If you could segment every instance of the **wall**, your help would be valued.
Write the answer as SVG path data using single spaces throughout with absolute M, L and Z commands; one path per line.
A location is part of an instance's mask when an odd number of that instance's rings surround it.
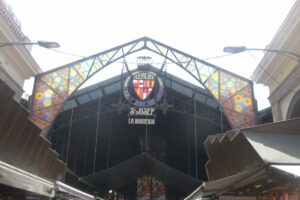
M 1 47 L 0 43 L 0 78 L 14 90 L 15 94 L 14 99 L 20 101 L 23 92 L 22 88 L 25 80 L 28 79 L 36 74 L 41 72 L 40 68 L 30 53 L 30 46 L 11 46 Z M 27 42 L 30 40 L 22 33 L 20 24 L 8 5 L 2 0 L 0 0 L 0 42 Z
M 265 48 L 290 52 L 299 55 L 299 56 L 294 56 L 290 54 L 283 55 L 279 53 L 273 53 L 267 52 L 262 59 L 259 65 L 254 72 L 251 77 L 255 82 L 269 87 L 270 93 L 269 100 L 272 107 L 273 118 L 273 122 L 287 120 L 287 115 L 291 101 L 294 95 L 300 87 L 300 65 L 298 60 L 300 60 L 300 0 L 297 0 L 276 34 L 269 45 Z M 262 66 L 264 70 L 261 69 Z

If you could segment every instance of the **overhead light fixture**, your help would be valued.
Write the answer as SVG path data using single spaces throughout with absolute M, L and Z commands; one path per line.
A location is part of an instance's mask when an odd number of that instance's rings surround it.
M 299 62 L 300 60 L 300 55 L 293 52 L 283 50 L 271 49 L 266 49 L 252 48 L 248 48 L 245 46 L 228 46 L 223 48 L 223 51 L 227 53 L 240 53 L 246 51 L 260 51 L 276 53 L 282 55 L 283 55 Z
M 36 42 L 0 42 L 0 47 L 17 46 L 35 45 L 36 45 L 46 48 L 50 49 L 53 48 L 58 48 L 60 47 L 59 43 L 51 41 L 46 41 L 40 40 Z

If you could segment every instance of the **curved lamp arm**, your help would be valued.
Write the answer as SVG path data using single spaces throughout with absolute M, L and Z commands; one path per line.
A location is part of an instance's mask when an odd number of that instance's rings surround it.
M 251 51 L 260 51 L 271 52 L 283 55 L 288 57 L 294 60 L 299 62 L 300 60 L 300 55 L 293 52 L 283 50 L 267 49 L 252 48 L 248 48 L 245 46 L 227 46 L 229 47 L 224 47 L 223 51 L 229 53 L 238 53 L 243 52 L 248 50 Z

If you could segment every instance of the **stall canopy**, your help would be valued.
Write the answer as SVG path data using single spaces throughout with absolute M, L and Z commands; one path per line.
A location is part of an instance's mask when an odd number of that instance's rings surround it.
M 183 173 L 175 169 L 170 167 L 148 155 L 144 154 L 140 154 L 128 160 L 109 168 L 87 176 L 80 178 L 80 182 L 81 181 L 87 184 L 96 188 L 103 189 L 107 190 L 116 189 L 129 183 L 136 180 L 144 175 L 150 175 L 162 181 L 169 187 L 186 194 L 190 193 L 201 185 L 202 181 L 190 176 Z
M 75 188 L 58 181 L 54 181 L 50 180 L 40 177 L 8 164 L 0 161 L 0 184 L 13 188 L 16 188 L 26 192 L 27 194 L 38 195 L 38 196 L 64 198 L 79 198 L 89 200 L 93 200 L 94 196 L 86 193 Z
M 249 169 L 253 169 L 260 166 L 264 166 L 266 164 L 285 164 L 289 165 L 294 164 L 300 164 L 300 151 L 298 150 L 300 139 L 300 118 L 291 120 L 252 127 L 222 134 L 212 135 L 208 136 L 204 143 L 205 149 L 208 155 L 209 159 L 206 165 L 209 181 L 211 181 L 230 176 Z
M 252 127 L 222 134 L 208 136 L 205 142 L 205 148 L 209 158 L 206 167 L 208 174 L 209 182 L 205 184 L 203 195 L 208 196 L 226 194 L 245 194 L 252 195 L 267 190 L 267 189 L 286 182 L 291 179 L 298 178 L 300 174 L 300 153 L 299 149 L 300 137 L 300 118 L 296 118 L 291 120 Z

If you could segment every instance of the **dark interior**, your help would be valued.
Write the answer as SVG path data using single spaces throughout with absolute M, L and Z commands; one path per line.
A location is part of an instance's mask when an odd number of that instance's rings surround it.
M 207 180 L 205 169 L 205 164 L 208 159 L 203 146 L 204 141 L 209 134 L 219 133 L 231 129 L 226 119 L 219 110 L 219 105 L 205 89 L 193 85 L 171 75 L 162 76 L 165 86 L 165 93 L 163 99 L 156 108 L 155 125 L 128 125 L 128 116 L 127 103 L 122 90 L 122 85 L 125 75 L 121 75 L 78 91 L 65 105 L 64 109 L 59 114 L 50 132 L 49 136 L 54 148 L 60 155 L 61 159 L 68 164 L 67 182 L 72 185 L 105 195 L 108 191 L 106 188 L 79 181 L 80 177 L 84 177 L 105 170 L 142 153 L 146 153 L 170 167 L 201 181 Z M 129 183 L 113 189 L 124 195 L 128 199 L 136 199 L 137 179 Z M 196 188 L 191 186 L 190 191 L 182 192 L 166 185 L 167 192 L 166 197 L 173 200 L 179 199 L 187 195 Z M 148 152 L 141 144 L 146 141 L 149 147 Z M 162 104 L 172 105 L 167 110 Z M 178 180 L 178 185 L 183 184 Z M 197 139 L 195 142 L 195 134 Z M 197 144 L 197 152 L 195 148 Z

